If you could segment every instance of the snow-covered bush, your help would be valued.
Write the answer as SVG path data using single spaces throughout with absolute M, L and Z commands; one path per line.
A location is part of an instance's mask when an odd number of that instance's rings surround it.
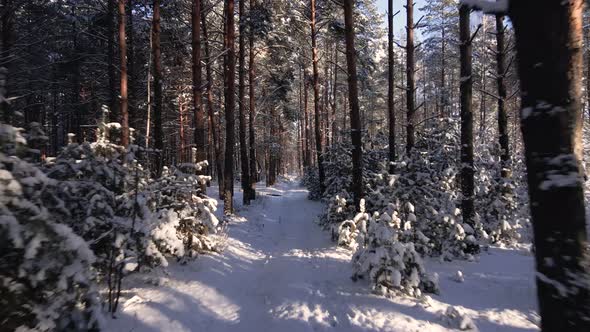
M 178 258 L 191 257 L 200 252 L 218 250 L 218 243 L 208 235 L 218 233 L 221 226 L 214 214 L 217 208 L 217 201 L 206 196 L 200 190 L 201 184 L 209 180 L 207 176 L 194 175 L 208 165 L 206 162 L 191 164 L 185 164 L 177 168 L 165 168 L 162 177 L 151 185 L 151 190 L 156 193 L 155 201 L 158 208 L 154 215 L 154 219 L 148 227 L 147 233 L 151 236 L 147 244 L 151 251 L 155 248 L 162 254 L 158 256 L 161 264 L 166 264 L 164 254 L 171 255 Z
M 491 243 L 495 244 L 499 243 L 509 245 L 516 243 L 520 240 L 522 230 L 530 225 L 528 209 L 528 202 L 526 189 L 524 166 L 518 154 L 514 155 L 510 169 L 503 170 L 509 177 L 501 177 L 499 149 L 498 144 L 490 144 L 479 146 L 477 150 L 475 181 L 476 185 L 475 198 L 476 209 L 481 219 L 481 223 L 484 230 L 486 239 Z
M 353 280 L 367 276 L 374 290 L 383 294 L 390 292 L 399 293 L 418 297 L 424 292 L 438 292 L 438 288 L 436 278 L 432 278 L 426 275 L 421 256 L 416 250 L 413 242 L 409 241 L 412 237 L 412 229 L 411 222 L 407 221 L 403 223 L 397 216 L 395 211 L 390 215 L 386 213 L 382 215 L 376 213 L 371 217 L 364 210 L 364 202 L 361 202 L 361 211 L 354 220 L 359 233 L 358 247 L 352 259 L 354 272 Z
M 439 256 L 444 259 L 451 259 L 455 257 L 468 258 L 480 249 L 476 238 L 479 227 L 473 227 L 463 223 L 458 206 L 460 198 L 460 189 L 458 175 L 459 169 L 458 165 L 459 129 L 455 120 L 443 119 L 439 123 L 427 128 L 418 138 L 413 153 L 395 164 L 395 173 L 390 175 L 384 166 L 381 172 L 370 179 L 367 188 L 367 208 L 371 211 L 390 214 L 395 213 L 399 217 L 409 218 L 415 231 L 417 241 L 415 247 L 421 254 Z M 410 205 L 412 211 L 407 211 Z
M 166 168 L 159 179 L 150 179 L 148 171 L 137 162 L 137 156 L 144 152 L 137 146 L 132 144 L 127 149 L 111 141 L 112 132 L 118 130 L 118 124 L 102 122 L 99 126 L 96 142 L 79 144 L 71 142 L 52 162 L 45 164 L 47 175 L 61 182 L 56 194 L 65 202 L 63 222 L 71 226 L 75 232 L 91 243 L 92 248 L 98 258 L 95 264 L 100 275 L 108 280 L 113 270 L 120 269 L 124 273 L 143 267 L 153 267 L 157 265 L 167 265 L 167 257 L 181 258 L 194 256 L 195 252 L 215 250 L 215 242 L 207 236 L 217 231 L 218 221 L 213 214 L 216 209 L 216 201 L 205 196 L 201 191 L 201 184 L 210 178 L 196 175 L 198 171 L 207 166 L 206 162 L 181 165 L 177 168 Z
M 29 331 L 84 331 L 95 330 L 100 327 L 101 317 L 100 302 L 94 284 L 94 274 L 91 266 L 95 261 L 95 256 L 88 244 L 60 219 L 54 211 L 64 210 L 64 203 L 55 193 L 59 183 L 47 177 L 39 168 L 19 158 L 22 152 L 29 153 L 25 140 L 17 129 L 11 126 L 0 123 L 0 315 L 2 319 L 2 328 L 6 330 Z

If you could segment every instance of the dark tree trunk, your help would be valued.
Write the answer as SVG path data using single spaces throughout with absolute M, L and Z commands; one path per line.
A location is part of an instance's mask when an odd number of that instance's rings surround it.
M 108 22 L 107 31 L 108 44 L 107 46 L 108 50 L 107 57 L 109 88 L 109 98 L 108 102 L 109 110 L 109 117 L 111 122 L 118 122 L 117 111 L 117 96 L 115 58 L 115 23 L 114 19 L 115 13 L 115 0 L 109 0 L 107 8 L 107 18 Z
M 514 27 L 517 45 L 519 73 L 522 95 L 521 126 L 524 140 L 531 213 L 534 229 L 535 251 L 537 270 L 537 290 L 540 304 L 541 324 L 542 331 L 590 331 L 590 294 L 588 282 L 588 258 L 585 252 L 588 247 L 585 219 L 582 131 L 581 115 L 583 48 L 582 13 L 585 1 L 518 0 L 510 2 L 509 14 Z
M 249 158 L 250 166 L 249 164 L 250 176 L 250 198 L 255 199 L 256 195 L 255 184 L 258 180 L 256 158 L 256 139 L 255 130 L 256 110 L 255 87 L 255 60 L 254 39 L 255 39 L 253 27 L 251 25 L 249 40 L 249 63 L 248 70 L 249 80 L 248 78 L 249 86 Z M 255 0 L 250 0 L 250 11 L 252 11 L 255 5 Z
M 123 146 L 127 147 L 129 144 L 129 124 L 128 101 L 128 92 L 127 61 L 126 27 L 125 20 L 126 22 L 125 0 L 119 0 L 118 4 L 119 14 L 119 38 L 120 60 L 120 107 L 121 119 L 122 137 L 121 142 Z
M 221 150 L 221 142 L 219 129 L 218 125 L 219 119 L 216 119 L 213 104 L 213 78 L 212 61 L 209 48 L 209 41 L 208 30 L 205 12 L 203 10 L 203 4 L 201 1 L 201 11 L 202 29 L 204 41 L 204 49 L 206 61 L 206 74 L 207 82 L 206 89 L 208 114 L 213 142 L 215 158 L 215 168 L 216 170 L 220 196 L 222 196 L 224 186 L 223 171 L 223 158 Z
M 319 178 L 320 193 L 323 193 L 325 189 L 325 182 L 324 184 L 325 177 L 323 163 L 322 134 L 321 136 L 320 106 L 319 85 L 318 60 L 317 40 L 316 19 L 316 0 L 311 0 L 311 24 L 310 22 L 311 30 L 312 50 L 313 72 L 314 105 L 315 129 L 315 135 L 317 158 L 317 162 Z
M 309 117 L 308 110 L 308 102 L 309 98 L 307 78 L 304 78 L 304 108 L 305 142 L 305 157 L 306 167 L 310 167 L 312 163 L 311 160 L 311 153 L 310 149 L 311 141 L 311 134 Z
M 140 117 L 138 113 L 136 100 L 137 94 L 136 87 L 137 78 L 135 64 L 135 51 L 134 42 L 135 36 L 133 15 L 133 11 L 135 0 L 129 0 L 126 13 L 127 17 L 127 28 L 128 50 L 128 79 L 129 101 L 129 122 L 131 127 L 137 129 L 139 125 Z
M 338 42 L 336 42 L 334 52 L 334 68 L 333 66 L 334 74 L 332 104 L 332 139 L 334 143 L 336 141 L 337 133 L 338 132 L 336 119 L 337 111 L 337 105 L 338 79 L 339 61 L 339 57 Z
M 389 171 L 392 175 L 394 171 L 393 163 L 396 159 L 396 147 L 395 126 L 396 122 L 395 113 L 395 101 L 394 97 L 395 87 L 394 64 L 394 26 L 393 21 L 394 17 L 393 8 L 393 0 L 389 0 L 388 3 L 388 115 L 389 123 L 388 121 L 389 128 L 388 132 L 389 144 L 389 160 L 390 164 Z
M 362 150 L 361 131 L 360 110 L 358 96 L 358 84 L 356 62 L 356 54 L 354 42 L 354 18 L 353 14 L 354 0 L 344 0 L 345 31 L 347 68 L 348 74 L 348 83 L 350 110 L 351 137 L 353 146 L 352 155 L 352 191 L 354 198 L 355 207 L 359 209 L 359 203 L 363 195 L 363 185 L 362 172 L 363 168 L 362 161 Z
M 496 15 L 496 42 L 497 48 L 496 52 L 497 70 L 498 106 L 498 120 L 499 142 L 501 150 L 501 177 L 508 177 L 510 172 L 510 153 L 507 112 L 505 104 L 507 96 L 507 90 L 505 81 L 506 73 L 506 65 L 505 60 L 506 56 L 505 37 L 504 16 L 500 15 Z
M 248 143 L 246 133 L 245 96 L 245 32 L 246 23 L 245 20 L 245 0 L 239 0 L 239 74 L 238 98 L 239 112 L 239 130 L 240 150 L 241 176 L 241 181 L 243 193 L 243 201 L 244 205 L 249 205 L 251 198 L 251 188 L 248 152 Z
M 163 143 L 162 112 L 163 108 L 162 91 L 162 67 L 161 60 L 160 37 L 161 33 L 160 14 L 160 0 L 154 0 L 153 5 L 152 47 L 153 57 L 153 65 L 154 71 L 153 75 L 154 85 L 154 106 L 153 110 L 154 134 L 154 147 L 156 151 L 155 156 L 155 169 L 157 177 L 161 175 L 163 164 Z
M 2 30 L 2 41 L 0 61 L 4 64 L 7 70 L 9 69 L 11 61 L 12 35 L 13 33 L 14 17 L 13 0 L 2 0 L 3 7 L 1 20 Z M 0 111 L 2 114 L 2 118 L 5 123 L 10 124 L 12 121 L 12 112 L 9 103 L 4 100 L 0 104 Z M 4 73 L 4 78 L 5 80 L 3 88 L 3 98 L 9 98 L 8 93 L 7 84 L 9 76 Z
M 460 72 L 461 78 L 460 82 L 461 108 L 461 170 L 462 208 L 463 222 L 472 226 L 474 225 L 474 204 L 473 200 L 474 190 L 474 173 L 473 142 L 473 121 L 472 98 L 472 50 L 470 26 L 470 8 L 466 6 L 460 6 L 459 10 L 460 20 Z
M 406 73 L 407 83 L 406 90 L 407 120 L 406 118 L 407 125 L 406 154 L 410 154 L 415 144 L 415 128 L 414 121 L 416 108 L 415 105 L 415 60 L 414 29 L 415 30 L 413 12 L 414 0 L 407 0 L 406 8 L 407 16 L 407 25 L 406 29 L 407 33 L 406 56 Z
M 440 116 L 443 117 L 450 115 L 446 113 L 447 96 L 446 89 L 446 36 L 445 38 L 446 31 L 443 25 L 441 33 L 441 75 L 440 98 L 440 108 L 441 106 Z
M 224 214 L 229 215 L 233 213 L 233 199 L 234 165 L 235 129 L 235 120 L 234 115 L 235 101 L 235 37 L 234 0 L 226 0 L 226 7 L 225 18 L 226 22 L 225 31 L 226 48 L 227 50 L 225 74 L 225 86 L 226 90 L 225 97 L 226 139 L 224 177 Z
M 201 7 L 200 0 L 193 0 L 192 5 L 192 13 L 191 17 L 192 25 L 192 78 L 193 84 L 192 88 L 194 123 L 195 128 L 194 135 L 195 135 L 194 139 L 196 150 L 196 161 L 199 162 L 206 160 L 206 141 L 205 118 L 202 102 L 202 96 L 201 89 L 202 81 L 201 58 L 201 29 L 200 25 L 201 15 Z M 205 186 L 202 186 L 201 190 L 205 190 Z

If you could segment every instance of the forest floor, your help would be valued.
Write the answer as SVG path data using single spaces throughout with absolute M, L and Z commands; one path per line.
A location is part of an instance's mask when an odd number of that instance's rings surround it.
M 105 331 L 208 331 L 284 332 L 315 331 L 449 331 L 453 328 L 442 316 L 449 306 L 453 306 L 472 319 L 479 331 L 537 331 L 538 320 L 534 282 L 534 263 L 531 254 L 526 248 L 516 249 L 493 248 L 481 254 L 475 262 L 458 261 L 446 262 L 430 259 L 425 262 L 428 273 L 439 273 L 441 295 L 432 295 L 428 303 L 405 297 L 388 298 L 372 294 L 366 281 L 351 281 L 350 250 L 336 247 L 327 232 L 322 232 L 316 222 L 323 208 L 323 204 L 307 200 L 307 192 L 294 181 L 285 180 L 273 188 L 258 187 L 258 198 L 251 206 L 241 207 L 241 194 L 236 187 L 237 216 L 229 226 L 226 250 L 221 254 L 204 255 L 184 266 L 172 261 L 167 268 L 146 274 L 129 276 L 125 281 L 120 310 L 115 319 L 108 319 Z M 459 269 L 464 274 L 464 283 L 453 280 Z M 213 190 L 211 198 L 218 194 Z

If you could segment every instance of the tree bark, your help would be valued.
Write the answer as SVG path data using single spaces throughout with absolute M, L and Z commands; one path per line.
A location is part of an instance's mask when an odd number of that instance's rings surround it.
M 213 77 L 212 60 L 209 48 L 209 39 L 208 30 L 205 12 L 203 10 L 203 4 L 201 1 L 201 12 L 202 28 L 204 43 L 204 49 L 206 61 L 206 74 L 207 82 L 206 89 L 208 114 L 213 142 L 215 158 L 215 166 L 217 174 L 217 178 L 219 189 L 219 194 L 222 198 L 224 185 L 223 162 L 223 158 L 221 150 L 221 143 L 220 134 L 218 126 L 219 119 L 216 119 L 213 104 Z
M 195 137 L 194 138 L 195 146 L 197 150 L 196 155 L 196 161 L 199 162 L 206 160 L 206 141 L 205 118 L 203 109 L 201 88 L 202 82 L 201 55 L 201 29 L 200 25 L 201 17 L 201 7 L 200 0 L 193 0 L 192 5 L 192 13 L 191 17 L 192 25 L 192 78 L 193 84 L 192 89 L 194 120 L 195 131 L 194 132 Z M 205 190 L 204 184 L 200 189 Z
M 125 22 L 126 20 L 125 0 L 118 0 L 119 18 L 119 38 L 120 60 L 120 106 L 122 135 L 121 144 L 126 147 L 129 145 L 129 124 L 128 101 L 128 93 L 127 60 L 126 26 Z
M 133 14 L 134 0 L 129 0 L 129 2 L 126 10 L 127 22 L 128 55 L 128 79 L 129 101 L 129 122 L 130 126 L 136 129 L 138 128 L 140 119 L 137 108 L 136 99 L 136 87 L 137 78 L 135 64 L 135 51 L 134 42 L 135 36 Z
M 311 22 L 310 24 L 311 28 L 312 50 L 313 72 L 314 105 L 315 117 L 315 135 L 317 159 L 320 193 L 323 194 L 325 187 L 325 176 L 323 164 L 323 155 L 322 142 L 320 114 L 319 78 L 318 67 L 317 33 L 316 28 L 316 0 L 311 0 Z
M 251 188 L 249 164 L 248 151 L 248 143 L 246 135 L 245 96 L 245 30 L 245 0 L 239 0 L 239 74 L 238 100 L 239 112 L 239 130 L 240 150 L 241 176 L 241 181 L 243 193 L 243 201 L 244 205 L 249 205 L 251 198 Z
M 338 81 L 339 59 L 339 52 L 338 48 L 339 44 L 337 40 L 335 44 L 334 55 L 334 66 L 333 68 L 334 74 L 332 104 L 332 138 L 333 142 L 336 142 L 337 134 L 338 136 L 338 131 L 336 119 L 337 113 L 337 93 Z
M 584 1 L 519 0 L 510 2 L 509 15 L 514 26 L 518 56 L 518 69 L 522 94 L 521 127 L 524 139 L 531 213 L 533 222 L 537 272 L 537 288 L 541 319 L 541 330 L 546 331 L 590 331 L 590 290 L 587 277 L 589 273 L 587 252 L 588 242 L 585 221 L 584 186 L 581 108 L 582 90 L 583 43 L 582 16 Z
M 388 115 L 389 123 L 388 121 L 389 129 L 388 137 L 389 149 L 389 160 L 390 164 L 388 173 L 393 174 L 395 168 L 392 163 L 396 161 L 396 148 L 395 125 L 396 121 L 395 114 L 395 102 L 394 98 L 395 88 L 394 61 L 394 27 L 393 0 L 389 0 L 388 3 Z
M 346 45 L 346 52 L 349 92 L 351 135 L 353 148 L 352 153 L 352 162 L 353 166 L 352 171 L 352 191 L 354 198 L 355 208 L 360 209 L 359 204 L 363 194 L 363 185 L 362 172 L 363 168 L 362 161 L 362 149 L 360 111 L 358 96 L 358 83 L 356 63 L 356 54 L 354 42 L 354 18 L 353 14 L 354 0 L 344 0 L 345 35 Z
M 115 24 L 114 18 L 115 14 L 115 0 L 109 0 L 107 7 L 107 18 L 108 22 L 107 31 L 108 44 L 107 46 L 108 50 L 107 55 L 108 75 L 109 87 L 109 98 L 108 102 L 109 110 L 109 117 L 111 122 L 118 122 L 117 113 L 117 92 L 116 83 L 115 60 L 115 42 L 114 38 Z
M 256 157 L 256 135 L 255 130 L 256 110 L 255 87 L 255 52 L 254 45 L 255 39 L 253 26 L 250 27 L 249 46 L 249 64 L 248 68 L 249 96 L 249 159 L 250 163 L 249 167 L 250 173 L 250 198 L 255 199 L 256 195 L 255 184 L 258 180 Z M 250 9 L 251 13 L 255 5 L 255 0 L 250 0 Z
M 2 37 L 1 55 L 0 59 L 5 65 L 7 72 L 10 66 L 11 60 L 12 37 L 13 33 L 14 17 L 13 0 L 2 0 L 3 9 L 1 18 L 2 32 Z M 2 114 L 2 118 L 5 123 L 10 124 L 12 121 L 12 111 L 9 104 L 5 99 L 0 104 L 0 111 Z M 5 80 L 3 88 L 3 97 L 8 99 L 8 76 L 5 72 L 3 76 Z
M 304 77 L 304 111 L 305 133 L 305 156 L 306 166 L 309 167 L 312 165 L 311 158 L 312 160 L 310 148 L 311 142 L 311 136 L 310 123 L 308 111 L 308 103 L 309 97 L 308 88 L 308 84 L 305 74 Z
M 226 51 L 227 49 L 225 72 L 225 86 L 226 90 L 225 97 L 226 138 L 225 160 L 224 173 L 224 214 L 229 215 L 233 213 L 233 193 L 234 171 L 234 157 L 235 135 L 235 119 L 234 117 L 235 103 L 235 37 L 234 0 L 226 0 L 226 10 L 225 14 L 226 24 L 225 29 Z
M 507 112 L 505 104 L 507 96 L 507 90 L 505 81 L 506 71 L 506 66 L 505 59 L 506 55 L 505 38 L 504 16 L 500 15 L 496 15 L 496 43 L 497 47 L 496 52 L 497 70 L 497 74 L 496 78 L 498 91 L 498 120 L 499 142 L 501 150 L 501 176 L 505 178 L 509 176 L 510 160 L 510 152 L 508 126 Z
M 474 204 L 473 200 L 474 190 L 474 173 L 473 142 L 473 121 L 472 98 L 472 86 L 473 82 L 472 73 L 472 48 L 470 26 L 470 8 L 464 5 L 459 7 L 460 25 L 460 73 L 461 77 L 460 84 L 461 116 L 461 178 L 462 200 L 461 205 L 463 218 L 463 222 L 472 226 L 474 225 Z
M 160 37 L 161 33 L 160 14 L 160 0 L 154 0 L 153 5 L 152 47 L 153 57 L 153 65 L 154 71 L 153 75 L 154 85 L 154 106 L 153 111 L 154 133 L 154 147 L 156 151 L 155 156 L 155 171 L 158 178 L 161 174 L 163 165 L 163 143 L 162 112 L 163 108 L 162 91 L 162 67 L 161 60 Z
M 415 105 L 415 60 L 414 29 L 415 30 L 413 12 L 414 0 L 407 0 L 406 8 L 407 16 L 407 24 L 406 29 L 407 33 L 406 54 L 406 73 L 407 83 L 406 90 L 407 120 L 406 118 L 407 125 L 406 154 L 410 154 L 415 144 L 415 128 L 414 121 L 416 108 Z

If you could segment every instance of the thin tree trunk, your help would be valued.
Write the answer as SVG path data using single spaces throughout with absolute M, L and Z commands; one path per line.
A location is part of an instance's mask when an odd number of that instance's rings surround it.
M 145 141 L 145 145 L 146 149 L 149 149 L 151 130 L 151 118 L 152 114 L 151 109 L 152 111 L 151 88 L 151 80 L 152 76 L 151 72 L 152 68 L 152 62 L 153 52 L 151 51 L 153 47 L 153 24 L 150 28 L 149 37 L 149 49 L 150 47 L 149 57 L 147 65 L 147 83 L 146 81 L 147 89 L 147 115 L 146 124 Z
M 154 70 L 154 110 L 153 115 L 154 121 L 154 148 L 156 149 L 155 158 L 155 170 L 158 177 L 161 175 L 163 164 L 163 143 L 162 112 L 163 108 L 162 91 L 162 69 L 161 60 L 160 37 L 161 33 L 160 14 L 160 0 L 154 0 L 153 5 L 153 16 L 152 39 L 153 64 Z
M 410 154 L 415 144 L 415 130 L 414 121 L 416 108 L 415 105 L 415 61 L 414 28 L 415 30 L 413 12 L 414 0 L 407 0 L 406 8 L 407 16 L 407 25 L 406 29 L 407 33 L 406 56 L 406 73 L 407 83 L 406 90 L 407 120 L 406 118 L 407 126 L 406 153 Z
M 394 61 L 394 27 L 393 0 L 389 0 L 388 3 L 388 115 L 389 123 L 388 121 L 389 129 L 388 135 L 389 143 L 389 160 L 390 164 L 389 171 L 392 175 L 395 168 L 392 163 L 396 161 L 396 146 L 395 127 L 396 123 L 395 112 L 395 102 L 394 98 L 395 88 Z
M 316 0 L 311 0 L 311 22 L 310 24 L 311 28 L 312 50 L 313 72 L 314 105 L 315 115 L 315 135 L 317 159 L 320 192 L 322 195 L 326 187 L 324 182 L 325 178 L 323 163 L 323 155 L 321 130 L 320 111 L 319 83 L 318 62 L 317 38 L 316 23 Z
M 460 64 L 461 78 L 460 82 L 461 106 L 461 171 L 462 207 L 463 222 L 472 226 L 474 225 L 474 204 L 473 200 L 474 190 L 474 168 L 473 147 L 473 121 L 472 98 L 472 50 L 470 26 L 470 8 L 463 5 L 459 7 L 460 23 Z
M 304 111 L 305 133 L 305 155 L 306 167 L 310 167 L 312 163 L 311 160 L 312 159 L 311 154 L 311 147 L 310 149 L 311 141 L 311 134 L 309 117 L 308 110 L 308 103 L 309 97 L 307 79 L 304 79 Z
M 11 67 L 11 57 L 12 39 L 14 20 L 13 0 L 2 0 L 3 9 L 1 18 L 2 32 L 2 42 L 0 59 L 7 69 Z M 2 113 L 2 117 L 5 123 L 10 124 L 12 121 L 12 112 L 9 103 L 4 99 L 9 98 L 8 93 L 7 85 L 9 76 L 5 72 L 3 76 L 6 81 L 4 82 L 3 91 L 4 100 L 0 101 L 0 112 Z
M 506 108 L 505 104 L 507 96 L 507 90 L 505 81 L 506 71 L 505 57 L 506 57 L 505 37 L 504 16 L 496 15 L 496 42 L 497 48 L 496 52 L 497 70 L 497 76 L 496 76 L 498 92 L 498 120 L 499 142 L 501 150 L 501 177 L 508 177 L 510 172 L 510 152 L 508 126 L 508 122 Z
M 214 111 L 213 92 L 213 79 L 212 60 L 209 48 L 209 40 L 207 23 L 206 18 L 206 14 L 201 7 L 201 12 L 202 29 L 204 41 L 204 49 L 206 61 L 206 74 L 207 82 L 206 89 L 208 114 L 213 142 L 215 158 L 215 165 L 220 197 L 222 197 L 224 185 L 223 172 L 223 158 L 221 150 L 221 142 L 218 124 L 219 120 L 216 120 Z M 202 1 L 200 6 L 203 7 Z
M 192 76 L 193 84 L 192 89 L 194 120 L 195 131 L 194 132 L 195 137 L 194 138 L 195 146 L 197 150 L 196 161 L 199 162 L 206 160 L 206 141 L 205 118 L 203 109 L 201 88 L 202 82 L 201 59 L 201 29 L 200 25 L 201 17 L 201 7 L 200 0 L 193 0 L 192 5 L 191 19 L 192 23 Z M 201 190 L 206 190 L 205 186 L 201 185 Z
M 109 0 L 107 7 L 107 18 L 108 22 L 107 31 L 108 44 L 107 46 L 108 50 L 107 55 L 108 77 L 109 85 L 109 98 L 108 102 L 109 108 L 109 117 L 111 122 L 118 122 L 117 111 L 117 92 L 116 83 L 115 60 L 115 41 L 114 36 L 115 32 L 115 23 L 114 19 L 115 13 L 115 0 Z
M 249 86 L 249 158 L 250 166 L 249 164 L 250 176 L 250 198 L 255 199 L 256 195 L 255 184 L 258 180 L 256 157 L 256 140 L 255 125 L 256 115 L 255 82 L 255 54 L 254 43 L 255 39 L 253 27 L 251 25 L 249 40 L 249 63 L 248 70 L 249 80 L 248 78 Z M 255 6 L 255 0 L 250 0 L 250 11 L 252 11 Z
M 125 20 L 126 22 L 125 0 L 119 0 L 118 4 L 119 12 L 119 38 L 120 60 L 120 106 L 122 135 L 121 144 L 126 147 L 129 145 L 129 124 L 128 101 L 128 92 L 127 61 L 126 27 Z
M 235 37 L 234 0 L 226 0 L 226 8 L 225 17 L 226 21 L 225 34 L 226 45 L 225 46 L 227 50 L 225 72 L 225 85 L 226 89 L 225 100 L 226 134 L 225 164 L 224 171 L 224 214 L 229 215 L 233 213 L 233 199 L 234 165 L 235 129 L 235 120 L 234 116 L 235 102 Z
M 521 125 L 525 147 L 528 185 L 536 251 L 537 281 L 542 331 L 590 331 L 590 286 L 587 277 L 589 273 L 587 252 L 588 242 L 585 219 L 582 130 L 581 112 L 583 48 L 582 16 L 584 0 L 559 1 L 541 0 L 520 0 L 510 2 L 509 14 L 514 27 L 517 45 L 519 73 L 522 95 Z
M 238 99 L 239 115 L 239 129 L 240 151 L 241 175 L 241 181 L 243 193 L 243 201 L 244 205 L 250 205 L 251 195 L 250 189 L 251 187 L 248 153 L 248 142 L 246 136 L 246 134 L 245 95 L 245 32 L 246 23 L 245 21 L 245 0 L 239 0 L 239 74 Z
M 443 117 L 447 116 L 446 110 L 446 106 L 447 102 L 446 97 L 447 93 L 446 92 L 446 45 L 446 30 L 443 23 L 441 34 L 441 75 L 440 98 L 440 102 L 441 112 L 440 116 Z
M 186 139 L 184 130 L 185 124 L 184 108 L 180 95 L 176 98 L 178 99 L 179 111 L 179 138 L 180 142 L 179 149 L 179 159 L 181 163 L 185 162 L 186 161 L 185 157 L 186 147 L 185 145 Z
M 127 28 L 128 50 L 128 78 L 129 100 L 129 122 L 131 127 L 136 128 L 138 127 L 139 116 L 137 108 L 136 97 L 136 82 L 137 80 L 135 66 L 135 56 L 134 37 L 135 39 L 133 14 L 134 0 L 129 0 L 126 13 L 127 17 Z
M 363 168 L 362 161 L 362 150 L 361 133 L 360 110 L 358 96 L 358 83 L 356 63 L 356 54 L 354 42 L 354 18 L 353 14 L 354 0 L 344 0 L 345 35 L 346 45 L 346 53 L 348 77 L 348 84 L 350 108 L 350 112 L 351 136 L 353 148 L 352 153 L 352 191 L 354 198 L 355 207 L 359 210 L 359 203 L 363 195 L 363 185 L 362 172 Z
M 336 120 L 337 110 L 337 94 L 339 62 L 339 58 L 338 41 L 336 41 L 334 49 L 334 65 L 333 69 L 334 73 L 332 104 L 332 141 L 336 143 L 337 131 L 337 124 Z

